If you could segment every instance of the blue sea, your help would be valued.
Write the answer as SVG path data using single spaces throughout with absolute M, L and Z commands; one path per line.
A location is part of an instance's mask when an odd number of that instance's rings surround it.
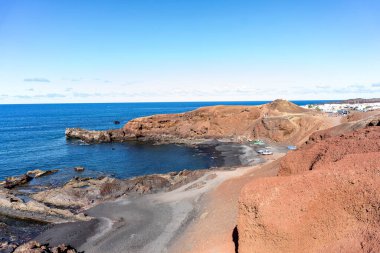
M 260 105 L 267 101 L 256 101 L 254 102 L 190 102 L 156 103 L 127 103 L 59 104 L 9 105 L 0 105 L 0 180 L 10 176 L 22 174 L 29 170 L 38 169 L 55 169 L 68 170 L 76 166 L 83 166 L 90 171 L 109 174 L 117 177 L 124 178 L 140 175 L 156 173 L 163 173 L 187 169 L 191 170 L 218 166 L 222 163 L 217 154 L 211 149 L 170 144 L 166 145 L 154 145 L 147 143 L 140 143 L 136 142 L 89 145 L 76 141 L 69 141 L 65 139 L 65 128 L 72 127 L 79 127 L 88 129 L 101 130 L 121 127 L 128 121 L 134 118 L 156 114 L 186 112 L 203 106 L 220 105 Z M 326 101 L 292 101 L 299 105 L 314 103 L 322 103 Z M 115 120 L 120 121 L 121 125 L 114 125 Z

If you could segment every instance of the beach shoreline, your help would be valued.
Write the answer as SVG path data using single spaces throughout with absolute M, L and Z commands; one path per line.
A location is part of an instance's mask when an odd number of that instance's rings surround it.
M 258 165 L 237 168 L 233 170 L 215 170 L 209 171 L 199 179 L 168 192 L 161 192 L 133 198 L 126 197 L 100 204 L 85 212 L 96 219 L 91 221 L 82 223 L 79 231 L 77 223 L 67 223 L 54 226 L 34 239 L 43 243 L 48 243 L 53 246 L 64 243 L 72 245 L 78 249 L 87 252 L 120 252 L 121 249 L 125 252 L 167 252 L 181 235 L 185 233 L 189 225 L 199 218 L 204 204 L 203 197 L 213 191 L 226 181 L 252 173 L 282 156 L 284 154 L 279 154 Z M 71 237 L 72 233 L 80 237 Z
M 257 177 L 277 175 L 276 166 L 271 166 L 287 153 L 289 144 L 296 145 L 303 143 L 311 133 L 338 123 L 323 115 L 315 114 L 283 100 L 277 100 L 272 103 L 257 107 L 226 107 L 220 106 L 204 108 L 186 114 L 160 115 L 130 121 L 119 133 L 126 133 L 140 141 L 141 137 L 159 136 L 154 145 L 164 144 L 163 140 L 169 140 L 163 132 L 174 131 L 171 138 L 175 145 L 177 139 L 188 140 L 181 144 L 191 145 L 216 160 L 214 164 L 218 165 L 205 169 L 176 171 L 158 174 L 150 174 L 124 179 L 106 176 L 102 176 L 94 178 L 77 176 L 61 186 L 43 189 L 39 192 L 29 194 L 30 202 L 25 202 L 23 198 L 16 199 L 12 189 L 3 193 L 3 202 L 10 207 L 38 213 L 42 210 L 61 224 L 53 225 L 34 239 L 54 246 L 64 243 L 86 252 L 179 252 L 178 243 L 185 245 L 189 252 L 199 252 L 199 247 L 208 244 L 202 240 L 220 240 L 228 242 L 226 249 L 233 248 L 232 234 L 236 226 L 237 203 L 240 190 L 247 182 Z M 90 143 L 113 142 L 113 139 L 102 138 L 113 136 L 110 131 L 91 131 L 78 129 L 80 136 L 73 138 Z M 130 138 L 120 134 L 120 143 Z M 245 120 L 236 130 L 236 121 Z M 207 128 L 211 115 L 215 122 Z M 62 215 L 70 222 L 62 224 Z M 177 121 L 176 117 L 187 119 Z M 194 123 L 197 127 L 188 129 Z M 66 137 L 74 137 L 70 134 L 66 133 Z M 218 234 L 223 237 L 213 238 Z M 37 205 L 39 209 L 31 209 Z M 176 154 L 171 155 L 175 160 Z M 141 128 L 146 130 L 140 133 Z M 265 155 L 260 151 L 265 150 Z
M 237 167 L 248 166 L 262 162 L 262 158 L 255 151 L 255 147 L 248 143 L 233 143 L 226 141 L 210 141 L 201 144 L 205 152 L 218 152 L 219 166 L 201 170 L 193 170 L 195 174 L 199 171 L 201 174 L 204 171 L 212 173 L 212 172 L 220 170 L 235 170 Z M 15 196 L 21 197 L 27 201 L 30 197 L 29 194 L 32 194 L 36 189 L 39 183 L 50 182 L 49 178 L 53 177 L 56 182 L 56 178 L 60 177 L 59 172 L 57 174 L 49 175 L 45 177 L 33 179 L 30 186 L 26 185 L 12 191 Z M 14 243 L 21 243 L 25 241 L 21 238 L 30 238 L 37 233 L 23 234 L 22 230 L 16 234 L 12 234 L 11 226 L 18 221 L 21 217 L 18 216 L 10 219 L 14 220 L 8 223 L 1 228 L 5 234 L 10 234 L 9 239 L 13 236 L 19 237 L 20 239 L 13 240 Z M 51 225 L 41 225 L 39 230 L 42 231 L 52 226 L 65 227 L 65 224 L 59 224 L 55 225 L 49 224 Z M 55 183 L 53 187 L 61 187 L 65 185 L 67 181 L 59 183 Z M 88 226 L 92 228 L 102 221 L 96 222 L 92 221 Z M 73 176 L 81 177 L 82 173 L 72 172 Z M 47 187 L 40 187 L 42 191 L 47 190 L 52 187 L 45 186 Z M 140 177 L 142 178 L 147 177 L 148 178 L 155 175 L 145 175 Z M 132 194 L 127 197 L 133 199 L 132 195 L 136 195 L 140 198 L 139 194 Z M 74 240 L 73 245 L 77 247 L 78 242 Z M 86 177 L 90 176 L 89 172 L 85 172 Z M 64 180 L 68 180 L 66 173 L 64 178 Z M 28 214 L 28 211 L 23 211 L 23 213 Z M 165 189 L 158 189 L 156 191 L 161 191 Z M 193 179 L 189 178 L 190 184 Z M 175 173 L 173 171 L 167 174 Z M 44 214 L 39 216 L 43 218 Z M 79 221 L 82 225 L 85 223 Z M 86 215 L 92 215 L 86 213 Z M 75 224 L 74 227 L 78 227 Z M 57 236 L 58 238 L 63 236 Z M 64 240 L 61 241 L 63 244 Z M 32 215 L 32 217 L 37 217 Z

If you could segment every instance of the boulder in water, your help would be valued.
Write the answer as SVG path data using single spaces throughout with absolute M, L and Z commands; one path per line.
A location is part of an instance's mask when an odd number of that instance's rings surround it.
M 74 171 L 78 172 L 82 172 L 86 169 L 85 168 L 81 166 L 76 166 L 78 167 L 74 167 Z
M 49 170 L 45 171 L 44 170 L 36 169 L 37 170 L 32 170 L 27 172 L 27 175 L 31 177 L 36 178 L 49 175 L 53 174 L 59 171 L 58 169 L 53 170 Z
M 22 175 L 20 176 L 8 177 L 5 182 L 4 187 L 8 189 L 14 188 L 14 187 L 28 183 L 31 179 L 32 181 L 32 177 L 31 177 L 27 175 Z

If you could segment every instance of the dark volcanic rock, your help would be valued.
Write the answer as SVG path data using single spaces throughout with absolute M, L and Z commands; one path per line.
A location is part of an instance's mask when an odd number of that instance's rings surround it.
M 69 139 L 78 139 L 83 141 L 87 143 L 97 143 L 118 142 L 122 142 L 127 140 L 131 140 L 136 139 L 132 137 L 130 138 L 129 139 L 121 129 L 112 130 L 98 131 L 92 131 L 79 128 L 67 128 L 65 132 L 66 138 Z
M 169 179 L 156 175 L 146 175 L 148 176 L 138 177 L 134 178 L 126 181 L 127 189 L 129 191 L 135 192 L 142 193 L 156 192 L 160 190 L 167 189 L 171 184 L 169 180 Z
M 0 214 L 19 219 L 28 219 L 41 222 L 54 223 L 58 223 L 81 220 L 88 220 L 91 218 L 83 214 L 82 211 L 107 200 L 116 199 L 124 195 L 142 194 L 146 194 L 164 191 L 169 191 L 191 182 L 203 176 L 206 170 L 189 171 L 185 170 L 184 171 L 165 174 L 158 174 L 141 176 L 124 180 L 109 177 L 89 178 L 76 177 L 67 182 L 63 187 L 59 187 L 48 189 L 29 195 L 27 202 L 15 195 L 17 191 L 0 188 Z
M 32 199 L 25 201 L 19 197 L 15 196 L 12 190 L 8 190 L 4 188 L 0 188 L 0 215 L 3 215 L 19 219 L 33 220 L 45 223 L 59 223 L 67 221 L 84 220 L 89 220 L 81 214 L 77 215 L 68 210 L 59 209 L 51 207 L 39 202 Z
M 32 177 L 31 177 L 27 175 L 22 175 L 20 176 L 10 177 L 6 178 L 6 180 L 4 186 L 5 188 L 10 189 L 15 187 L 21 185 L 28 183 L 31 179 L 32 181 Z
M 107 177 L 95 178 L 86 178 L 76 177 L 71 180 L 62 187 L 51 189 L 34 194 L 31 197 L 36 200 L 44 203 L 65 208 L 75 208 L 86 209 L 106 200 L 115 199 L 123 195 L 136 194 L 144 194 L 153 193 L 161 191 L 169 191 L 202 177 L 207 170 L 203 170 L 191 171 L 185 170 L 179 173 L 157 174 L 141 176 L 123 180 Z
M 50 248 L 48 244 L 41 244 L 35 241 L 31 241 L 17 247 L 14 252 L 15 253 L 77 253 L 78 251 L 72 247 L 67 245 L 60 245 L 56 247 L 51 247 Z
M 7 242 L 0 242 L 0 253 L 10 253 L 14 252 L 14 251 L 17 246 L 16 244 Z
M 84 167 L 78 166 L 76 167 L 74 167 L 74 171 L 78 172 L 82 172 L 86 169 Z

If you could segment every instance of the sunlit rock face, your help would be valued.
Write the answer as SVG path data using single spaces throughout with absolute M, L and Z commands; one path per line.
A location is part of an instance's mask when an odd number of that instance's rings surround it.
M 326 138 L 315 143 L 308 144 L 297 151 L 290 152 L 282 161 L 279 174 L 284 176 L 255 180 L 245 187 L 240 195 L 239 206 L 238 231 L 239 235 L 239 252 L 380 252 L 380 191 L 380 127 L 370 127 L 335 137 Z
M 80 139 L 89 143 L 112 142 L 121 142 L 131 140 L 166 141 L 167 142 L 185 142 L 191 140 L 218 139 L 228 139 L 234 141 L 242 141 L 251 140 L 255 138 L 266 138 L 278 142 L 286 141 L 291 142 L 297 142 L 320 127 L 323 122 L 320 118 L 307 110 L 285 100 L 275 100 L 274 102 L 260 106 L 216 106 L 204 107 L 190 112 L 177 114 L 165 114 L 139 118 L 130 121 L 121 129 L 101 131 L 92 131 L 75 128 L 66 129 L 66 137 L 72 139 Z

